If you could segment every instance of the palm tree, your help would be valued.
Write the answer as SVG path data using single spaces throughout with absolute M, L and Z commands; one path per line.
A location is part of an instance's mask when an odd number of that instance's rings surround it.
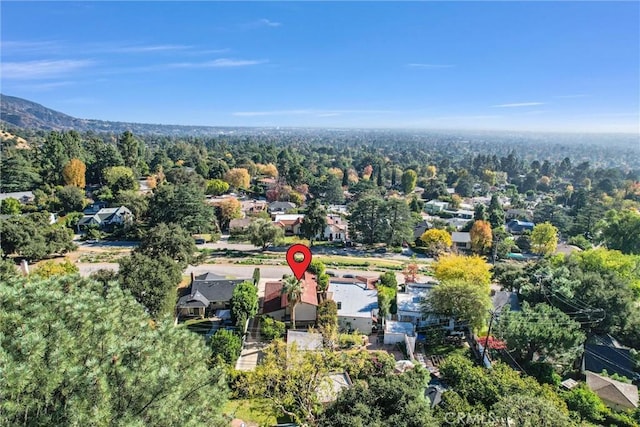
M 287 275 L 282 278 L 284 279 L 283 284 L 282 293 L 287 295 L 288 302 L 291 314 L 292 329 L 296 329 L 295 318 L 295 307 L 300 301 L 302 296 L 303 290 L 303 282 L 290 275 Z

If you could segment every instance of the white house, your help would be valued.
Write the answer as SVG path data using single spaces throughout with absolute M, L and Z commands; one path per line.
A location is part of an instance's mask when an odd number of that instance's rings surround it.
M 375 316 L 378 310 L 378 306 L 377 289 L 364 281 L 351 281 L 339 278 L 331 278 L 328 290 L 328 297 L 336 302 L 337 308 L 338 321 L 340 329 L 352 331 L 357 330 L 365 334 L 371 334 Z
M 133 215 L 131 211 L 124 206 L 113 208 L 103 208 L 99 210 L 94 214 L 85 214 L 85 216 L 78 221 L 77 227 L 79 231 L 83 227 L 96 226 L 102 229 L 110 229 L 116 226 L 121 226 L 131 224 L 133 221 Z
M 442 212 L 448 208 L 449 207 L 449 203 L 434 199 L 425 203 L 424 208 L 425 211 L 432 214 Z
M 415 283 L 407 284 L 405 292 L 399 292 L 397 295 L 397 310 L 398 320 L 402 322 L 408 322 L 417 326 L 442 325 L 449 329 L 454 329 L 453 320 L 448 318 L 443 318 L 434 314 L 426 314 L 423 309 L 423 301 L 429 296 L 429 291 L 438 284 L 433 283 Z
M 327 214 L 327 224 L 324 229 L 317 237 L 318 240 L 333 241 L 344 241 L 348 240 L 348 221 L 344 219 L 339 215 L 335 214 Z
M 305 215 L 301 214 L 280 214 L 275 216 L 273 224 L 283 229 L 285 235 L 300 235 L 300 227 L 303 221 Z

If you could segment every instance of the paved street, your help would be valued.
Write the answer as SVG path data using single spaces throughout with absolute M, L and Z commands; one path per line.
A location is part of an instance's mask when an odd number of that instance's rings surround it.
M 199 274 L 210 272 L 224 276 L 230 276 L 238 278 L 251 278 L 255 268 L 259 267 L 261 271 L 261 278 L 270 280 L 279 279 L 285 274 L 292 274 L 288 266 L 272 266 L 250 265 L 222 264 L 203 264 L 196 266 L 190 266 L 185 270 L 185 274 L 189 274 L 192 272 Z M 87 276 L 100 269 L 108 269 L 118 271 L 118 263 L 77 263 L 81 276 Z M 378 275 L 379 273 L 371 271 L 336 269 L 329 269 L 341 276 L 347 274 L 370 276 Z

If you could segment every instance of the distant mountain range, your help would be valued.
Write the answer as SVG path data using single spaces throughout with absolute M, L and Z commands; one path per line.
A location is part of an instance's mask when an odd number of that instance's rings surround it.
M 213 135 L 226 133 L 239 129 L 235 127 L 191 126 L 132 123 L 76 118 L 48 108 L 40 104 L 20 98 L 6 95 L 0 95 L 0 123 L 12 127 L 35 130 L 69 130 L 120 133 L 129 130 L 136 134 L 191 135 Z

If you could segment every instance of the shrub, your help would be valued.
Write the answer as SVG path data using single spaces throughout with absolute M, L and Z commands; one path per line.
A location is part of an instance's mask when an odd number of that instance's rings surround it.
M 362 344 L 362 335 L 357 331 L 350 334 L 339 334 L 338 341 L 340 348 L 351 348 Z
M 261 335 L 264 340 L 271 341 L 277 338 L 283 337 L 285 333 L 285 323 L 274 319 L 270 317 L 262 317 L 260 325 L 260 331 Z

